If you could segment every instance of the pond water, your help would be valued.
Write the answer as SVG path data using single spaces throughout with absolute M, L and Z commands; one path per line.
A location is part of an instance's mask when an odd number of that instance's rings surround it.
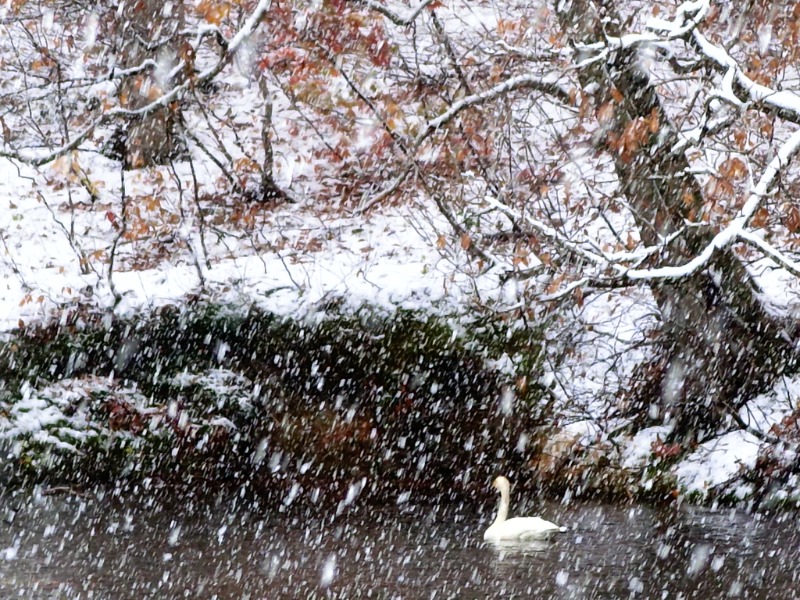
M 383 507 L 359 507 L 357 501 L 336 516 L 337 507 L 281 506 L 282 510 L 248 508 L 232 498 L 199 504 L 187 501 L 153 504 L 62 496 L 4 500 L 0 525 L 0 598 L 411 598 L 720 598 L 779 599 L 800 598 L 800 528 L 794 514 L 765 517 L 727 509 L 715 510 L 673 506 L 660 509 L 585 503 L 542 505 L 537 512 L 570 528 L 553 542 L 499 545 L 484 544 L 481 533 L 493 516 L 494 506 L 436 506 L 408 503 Z

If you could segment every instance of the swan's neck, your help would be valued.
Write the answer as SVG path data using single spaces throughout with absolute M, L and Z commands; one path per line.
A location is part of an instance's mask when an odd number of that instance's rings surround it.
M 510 493 L 506 490 L 501 491 L 501 496 L 498 507 L 498 512 L 495 520 L 493 524 L 499 524 L 503 522 L 507 519 L 508 515 L 509 508 L 510 502 Z

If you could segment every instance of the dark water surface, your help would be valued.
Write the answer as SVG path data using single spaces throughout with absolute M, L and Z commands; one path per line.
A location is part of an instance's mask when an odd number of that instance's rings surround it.
M 725 509 L 623 507 L 600 504 L 544 505 L 538 512 L 570 529 L 554 542 L 494 546 L 481 540 L 494 506 L 425 506 L 408 503 L 401 506 L 359 507 L 357 502 L 336 517 L 337 507 L 278 510 L 242 508 L 233 499 L 211 502 L 199 507 L 188 502 L 132 507 L 108 500 L 61 497 L 5 499 L 0 524 L 0 598 L 251 598 L 641 598 L 724 598 L 779 599 L 800 598 L 800 528 L 795 514 L 766 517 Z

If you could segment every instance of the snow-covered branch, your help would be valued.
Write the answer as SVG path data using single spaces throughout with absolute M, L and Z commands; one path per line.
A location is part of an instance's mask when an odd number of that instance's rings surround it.
M 423 0 L 417 7 L 407 14 L 403 16 L 391 10 L 386 6 L 375 0 L 354 0 L 357 2 L 379 13 L 389 19 L 391 22 L 400 27 L 406 27 L 412 24 L 426 7 L 432 4 L 435 0 Z
M 269 9 L 271 5 L 271 0 L 260 0 L 258 5 L 245 21 L 242 27 L 234 36 L 228 44 L 226 55 L 229 59 L 239 48 L 253 33 L 264 15 Z
M 569 239 L 553 228 L 527 214 L 523 215 L 507 205 L 492 197 L 486 197 L 490 205 L 515 221 L 524 221 L 528 227 L 545 238 L 551 243 L 570 253 L 577 254 L 596 266 L 600 270 L 610 268 L 620 275 L 628 273 L 632 270 L 624 265 L 632 263 L 636 265 L 640 264 L 649 257 L 661 252 L 672 242 L 686 232 L 683 228 L 665 239 L 657 246 L 645 247 L 635 251 L 610 253 L 599 248 L 588 240 L 579 242 Z M 581 286 L 590 281 L 608 283 L 612 278 L 602 275 L 584 277 L 580 282 L 572 282 L 570 289 Z M 561 296 L 562 289 L 555 295 L 551 295 L 546 299 L 551 300 Z
M 723 71 L 722 86 L 718 92 L 721 97 L 736 105 L 743 106 L 739 93 L 745 94 L 749 102 L 764 106 L 777 112 L 781 118 L 800 124 L 800 95 L 790 90 L 777 90 L 757 83 L 747 76 L 739 64 L 723 46 L 712 43 L 697 27 L 701 19 L 705 17 L 710 8 L 710 2 L 706 0 L 684 3 L 679 9 L 679 16 L 694 13 L 694 17 L 682 24 L 677 17 L 674 21 L 666 21 L 659 19 L 649 19 L 647 26 L 651 31 L 666 34 L 666 39 L 682 38 L 691 33 L 690 40 L 700 53 Z
M 538 76 L 520 75 L 506 80 L 484 91 L 467 96 L 452 104 L 449 109 L 436 118 L 429 121 L 419 133 L 415 141 L 417 147 L 431 134 L 445 125 L 465 109 L 485 103 L 520 89 L 533 89 L 554 96 L 566 104 L 572 104 L 569 92 L 554 81 L 547 81 Z
M 696 31 L 698 25 L 703 21 L 710 11 L 710 0 L 696 0 L 682 3 L 677 9 L 675 18 L 670 21 L 654 18 L 648 20 L 648 28 L 654 31 L 660 31 L 667 34 L 667 39 L 671 40 L 684 38 L 689 34 Z
M 659 19 L 651 19 L 648 23 L 648 27 L 652 32 L 640 33 L 632 33 L 622 36 L 606 36 L 604 41 L 587 44 L 578 44 L 574 47 L 578 55 L 589 55 L 580 61 L 575 67 L 582 68 L 594 63 L 608 58 L 613 51 L 623 50 L 647 44 L 656 44 L 684 38 L 693 32 L 706 16 L 710 8 L 709 0 L 698 0 L 691 2 L 686 2 L 679 6 L 676 12 L 676 16 L 670 21 Z M 666 33 L 665 36 L 656 32 Z
M 679 5 L 672 20 L 653 18 L 648 20 L 645 32 L 625 35 L 617 37 L 607 36 L 601 41 L 589 44 L 576 44 L 575 49 L 578 60 L 575 68 L 581 68 L 597 62 L 608 60 L 614 52 L 648 44 L 662 46 L 680 38 L 694 46 L 704 59 L 717 66 L 722 72 L 721 81 L 709 92 L 709 101 L 713 99 L 721 101 L 740 111 L 751 105 L 763 106 L 789 121 L 800 123 L 800 95 L 792 91 L 776 90 L 756 83 L 745 75 L 741 67 L 726 49 L 709 41 L 699 27 L 711 10 L 711 0 L 693 0 Z M 798 274 L 798 265 L 754 233 L 746 229 L 748 223 L 772 188 L 779 174 L 800 150 L 800 132 L 795 132 L 785 142 L 770 162 L 739 213 L 695 256 L 683 264 L 646 269 L 631 268 L 619 271 L 619 275 L 631 279 L 679 278 L 689 276 L 708 265 L 715 253 L 738 241 L 743 241 L 755 247 L 793 273 Z M 722 116 L 702 125 L 673 147 L 676 152 L 682 152 L 692 141 L 696 142 L 709 133 L 723 128 L 731 123 L 731 116 Z M 617 269 L 621 257 L 596 252 Z
M 746 75 L 735 59 L 722 47 L 711 43 L 701 32 L 694 30 L 692 40 L 702 54 L 713 61 L 717 66 L 725 71 L 723 78 L 723 92 L 726 98 L 734 98 L 738 103 L 742 103 L 734 91 L 734 84 L 742 92 L 746 94 L 749 101 L 776 111 L 781 118 L 795 123 L 800 124 L 800 95 L 790 90 L 778 90 L 756 83 Z
M 34 166 L 40 166 L 48 163 L 76 149 L 93 134 L 96 128 L 109 118 L 104 114 L 97 118 L 87 127 L 80 133 L 67 143 L 47 153 L 38 156 L 28 155 L 18 152 L 11 152 L 0 150 L 0 157 L 11 159 L 16 161 Z
M 625 275 L 632 279 L 679 278 L 691 275 L 707 265 L 716 251 L 722 250 L 740 238 L 750 243 L 756 243 L 763 251 L 765 242 L 755 242 L 757 238 L 744 230 L 747 223 L 759 207 L 762 200 L 769 192 L 779 174 L 800 151 L 800 130 L 793 133 L 770 162 L 739 213 L 723 230 L 716 234 L 709 244 L 692 260 L 682 265 L 639 270 L 635 269 L 627 271 Z M 768 254 L 775 259 L 780 253 L 775 249 L 770 249 Z M 787 258 L 783 257 L 778 261 L 785 265 L 794 264 Z
M 742 230 L 737 234 L 743 241 L 753 246 L 771 258 L 781 266 L 797 277 L 800 277 L 800 263 L 793 261 L 787 257 L 777 249 L 755 233 L 747 230 Z

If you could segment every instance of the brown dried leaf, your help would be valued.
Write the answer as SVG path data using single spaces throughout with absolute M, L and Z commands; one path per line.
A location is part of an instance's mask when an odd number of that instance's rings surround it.
M 720 175 L 729 179 L 740 179 L 746 176 L 748 171 L 746 164 L 742 160 L 737 157 L 733 157 L 724 161 L 718 168 Z
M 762 207 L 757 210 L 754 214 L 751 220 L 751 225 L 756 228 L 760 228 L 765 226 L 768 222 L 769 214 L 768 210 Z
M 597 120 L 602 124 L 609 122 L 613 117 L 615 110 L 615 102 L 605 102 L 597 111 Z
M 547 287 L 545 291 L 547 295 L 553 294 L 559 289 L 561 284 L 565 277 L 564 273 L 559 275 L 555 276 L 552 280 Z
M 583 307 L 584 303 L 584 293 L 582 287 L 576 287 L 573 291 L 573 296 L 576 304 L 579 308 Z
M 746 146 L 748 135 L 744 130 L 739 129 L 735 131 L 733 135 L 735 143 L 740 150 L 744 150 Z
M 657 108 L 653 108 L 650 115 L 646 120 L 647 125 L 650 132 L 654 134 L 658 132 L 660 128 L 660 122 L 659 113 Z
M 790 205 L 788 208 L 787 213 L 783 221 L 788 230 L 792 233 L 797 233 L 800 229 L 800 208 L 795 205 Z
M 729 199 L 733 196 L 735 191 L 733 186 L 729 181 L 715 177 L 712 177 L 705 186 L 705 193 L 708 198 L 715 200 Z

